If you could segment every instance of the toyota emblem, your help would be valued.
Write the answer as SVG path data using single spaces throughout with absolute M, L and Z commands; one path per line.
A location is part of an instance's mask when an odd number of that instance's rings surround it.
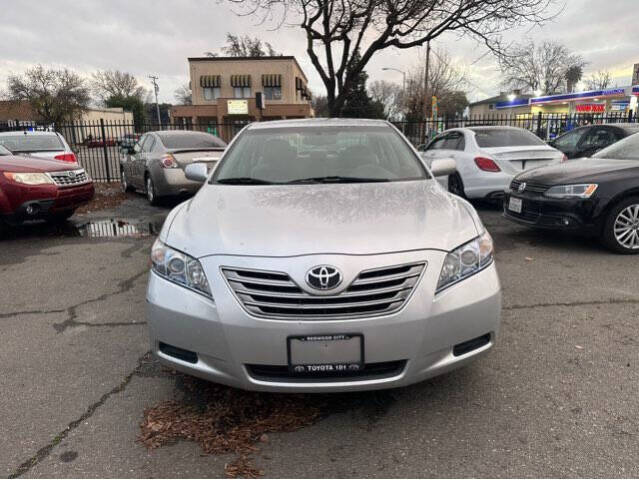
M 71 179 L 75 179 L 76 177 L 76 173 L 73 171 L 69 171 L 68 173 L 68 177 Z
M 526 182 L 522 182 L 519 186 L 518 188 L 518 192 L 520 193 L 524 192 L 527 185 Z
M 337 268 L 327 265 L 320 265 L 322 266 L 317 266 L 308 271 L 306 277 L 306 283 L 313 288 L 319 290 L 328 290 L 336 288 L 342 281 L 342 274 Z

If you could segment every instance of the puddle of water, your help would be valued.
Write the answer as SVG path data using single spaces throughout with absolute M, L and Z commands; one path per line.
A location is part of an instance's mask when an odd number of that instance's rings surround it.
M 119 238 L 123 237 L 130 238 L 139 238 L 158 234 L 159 230 L 153 222 L 138 222 L 132 223 L 124 220 L 114 219 L 109 219 L 105 220 L 91 221 L 82 224 L 76 225 L 75 228 L 78 236 L 86 238 Z
M 71 221 L 58 224 L 52 224 L 40 222 L 28 223 L 8 229 L 3 236 L 8 239 L 16 239 L 22 237 L 50 237 L 55 236 L 94 239 L 119 238 L 141 238 L 158 235 L 163 221 L 131 221 L 124 219 L 111 218 L 113 219 L 92 220 L 78 223 Z

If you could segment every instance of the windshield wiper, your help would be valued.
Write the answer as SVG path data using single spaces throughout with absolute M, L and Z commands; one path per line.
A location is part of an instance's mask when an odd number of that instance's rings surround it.
M 275 183 L 269 181 L 248 177 L 237 177 L 233 178 L 218 179 L 214 182 L 220 184 L 237 185 L 269 185 Z
M 381 182 L 389 182 L 389 179 L 372 178 L 364 177 L 336 176 L 325 176 L 323 177 L 316 177 L 304 178 L 291 181 L 286 183 L 291 184 L 302 184 L 307 183 L 311 184 L 316 183 L 358 183 Z

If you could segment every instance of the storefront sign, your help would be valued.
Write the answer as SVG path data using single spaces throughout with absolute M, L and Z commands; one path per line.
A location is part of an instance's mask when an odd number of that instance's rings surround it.
M 601 103 L 603 104 L 580 104 L 576 105 L 576 111 L 579 113 L 601 113 L 605 112 L 605 104 Z
M 499 102 L 496 103 L 495 106 L 496 109 L 515 108 L 515 107 L 526 106 L 529 104 L 529 100 L 526 98 L 518 98 L 520 99 L 515 99 L 511 101 Z
M 230 115 L 248 115 L 249 111 L 248 100 L 227 100 L 227 113 Z
M 602 98 L 620 96 L 625 96 L 626 94 L 624 88 L 611 88 L 613 89 L 608 89 L 593 91 L 582 92 L 567 94 L 552 95 L 548 96 L 533 98 L 530 101 L 531 104 L 540 104 L 556 102 L 562 102 L 594 98 Z
M 632 87 L 632 94 L 635 95 L 639 96 L 639 85 Z

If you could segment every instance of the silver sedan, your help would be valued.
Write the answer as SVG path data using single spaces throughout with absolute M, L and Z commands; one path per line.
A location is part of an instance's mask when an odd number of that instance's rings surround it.
M 460 367 L 486 353 L 495 343 L 500 321 L 501 293 L 490 236 L 470 203 L 447 192 L 434 178 L 454 172 L 454 160 L 435 160 L 429 169 L 405 137 L 389 123 L 371 120 L 319 119 L 253 123 L 237 136 L 211 175 L 203 165 L 189 165 L 186 176 L 205 182 L 194 198 L 176 207 L 168 217 L 151 253 L 152 265 L 147 294 L 151 348 L 160 361 L 188 374 L 244 389 L 295 392 L 315 392 L 382 389 L 408 385 Z
M 193 163 L 205 163 L 209 171 L 213 168 L 221 156 L 227 144 L 214 135 L 202 132 L 184 131 L 156 131 L 147 133 L 131 148 L 124 148 L 123 155 L 120 161 L 120 170 L 122 187 L 125 191 L 134 190 L 144 192 L 151 204 L 157 204 L 162 197 L 194 194 L 202 184 L 186 178 L 184 171 L 185 167 Z

